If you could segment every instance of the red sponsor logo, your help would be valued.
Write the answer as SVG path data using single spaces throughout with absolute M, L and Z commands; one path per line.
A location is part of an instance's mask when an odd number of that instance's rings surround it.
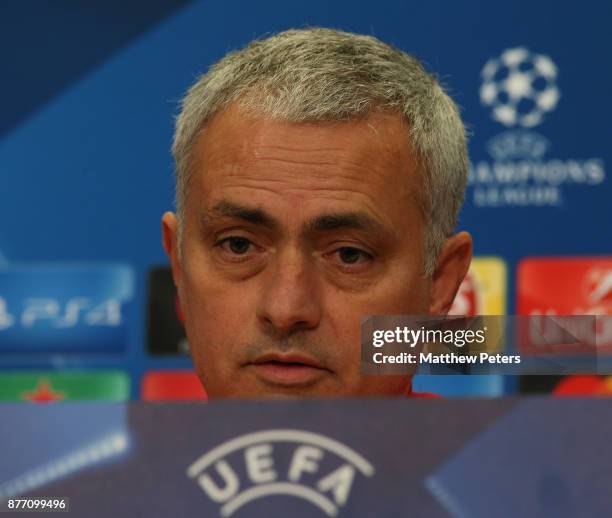
M 526 259 L 519 264 L 517 283 L 517 306 L 518 314 L 525 315 L 567 316 L 578 315 L 612 315 L 612 257 L 599 258 L 540 258 Z M 560 328 L 567 331 L 581 341 L 581 347 L 596 347 L 600 351 L 612 347 L 612 318 L 561 319 L 557 322 L 553 320 L 532 318 L 527 329 L 520 331 L 520 342 L 523 349 L 536 348 L 541 352 L 546 349 L 570 346 L 567 352 L 572 350 L 571 344 L 559 344 Z
M 38 403 L 48 403 L 64 399 L 64 393 L 53 390 L 53 389 L 48 381 L 44 379 L 40 379 L 34 391 L 23 393 L 23 399 Z
M 518 313 L 524 315 L 540 314 L 545 315 L 612 315 L 612 257 L 610 258 L 530 259 L 522 261 L 518 268 Z

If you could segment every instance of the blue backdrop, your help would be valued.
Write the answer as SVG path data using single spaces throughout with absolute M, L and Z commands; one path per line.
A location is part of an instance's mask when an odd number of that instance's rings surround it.
M 105 361 L 105 365 L 129 368 L 136 385 L 142 372 L 150 368 L 189 365 L 185 358 L 150 359 L 145 352 L 146 273 L 152 265 L 167 263 L 161 244 L 160 216 L 174 205 L 173 163 L 169 152 L 178 100 L 195 78 L 217 59 L 257 37 L 293 27 L 320 25 L 373 35 L 421 58 L 447 85 L 471 130 L 470 149 L 473 172 L 459 226 L 473 233 L 476 255 L 502 256 L 508 267 L 507 311 L 514 312 L 515 264 L 525 256 L 609 255 L 612 251 L 611 117 L 612 70 L 610 66 L 612 3 L 594 0 L 571 2 L 522 0 L 510 2 L 464 1 L 270 1 L 222 1 L 157 1 L 145 3 L 89 2 L 87 6 L 67 1 L 5 3 L 1 9 L 2 71 L 0 137 L 0 259 L 8 264 L 40 262 L 120 262 L 129 264 L 135 271 L 135 294 L 131 341 L 127 356 Z

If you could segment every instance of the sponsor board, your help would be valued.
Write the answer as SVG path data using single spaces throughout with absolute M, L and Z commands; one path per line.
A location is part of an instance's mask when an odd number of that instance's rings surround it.
M 474 257 L 468 273 L 462 282 L 448 315 L 462 315 L 466 316 L 487 315 L 502 315 L 506 313 L 506 296 L 507 270 L 505 262 L 501 258 L 493 257 Z
M 0 401 L 27 401 L 35 403 L 49 403 L 59 401 L 91 400 L 110 401 L 124 401 L 129 399 L 130 393 L 130 380 L 126 373 L 118 371 L 20 371 L 18 372 L 0 372 Z
M 203 400 L 207 398 L 206 393 L 196 373 L 192 370 L 176 370 L 168 371 L 150 371 L 146 372 L 142 379 L 141 396 L 144 401 L 167 401 L 190 400 Z
M 134 294 L 134 276 L 130 267 L 123 265 L 54 264 L 49 265 L 8 266 L 0 269 L 0 353 L 57 353 L 120 352 L 127 349 L 129 340 L 129 310 Z
M 529 328 L 519 330 L 519 347 L 526 352 L 535 350 L 540 351 L 550 348 L 550 344 L 560 344 L 560 337 L 563 330 L 569 330 L 571 334 L 600 352 L 609 352 L 612 345 L 612 319 L 602 317 L 612 315 L 612 257 L 578 257 L 572 258 L 551 257 L 547 258 L 527 258 L 519 263 L 517 278 L 517 310 L 520 315 L 531 315 Z M 581 325 L 569 324 L 570 319 L 563 317 L 574 315 L 601 315 L 601 318 L 579 319 L 571 320 Z M 545 318 L 559 316 L 557 319 Z
M 189 348 L 183 323 L 183 318 L 179 303 L 170 268 L 165 266 L 151 268 L 148 275 L 148 313 L 147 336 L 147 348 L 150 355 L 189 355 Z

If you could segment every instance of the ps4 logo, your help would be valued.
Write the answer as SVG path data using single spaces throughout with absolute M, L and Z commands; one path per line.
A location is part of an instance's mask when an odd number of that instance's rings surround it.
M 67 329 L 76 327 L 80 325 L 93 326 L 119 327 L 122 323 L 121 301 L 115 298 L 109 298 L 101 301 L 86 297 L 74 297 L 63 302 L 57 298 L 49 297 L 40 297 L 28 298 L 23 301 L 21 311 L 15 312 L 10 310 L 5 299 L 0 295 L 0 331 L 17 326 L 29 329 L 39 326 L 44 326 L 59 329 Z

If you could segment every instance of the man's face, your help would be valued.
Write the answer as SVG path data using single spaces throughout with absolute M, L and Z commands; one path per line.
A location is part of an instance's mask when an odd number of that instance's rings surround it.
M 375 314 L 428 314 L 431 309 L 431 281 L 423 277 L 425 227 L 419 204 L 419 179 L 406 128 L 398 116 L 377 113 L 366 120 L 340 123 L 300 124 L 251 118 L 234 108 L 215 116 L 194 145 L 194 173 L 190 182 L 185 219 L 182 262 L 178 262 L 176 246 L 176 220 L 170 212 L 164 216 L 164 237 L 185 319 L 186 331 L 197 370 L 210 397 L 306 396 L 394 394 L 405 392 L 410 379 L 397 376 L 364 377 L 360 372 L 360 323 L 363 316 Z

